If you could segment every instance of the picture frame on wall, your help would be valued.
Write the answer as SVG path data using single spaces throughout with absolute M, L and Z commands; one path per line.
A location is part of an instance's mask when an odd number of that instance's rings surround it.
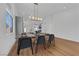
M 8 33 L 12 33 L 13 31 L 13 18 L 10 12 L 8 11 L 6 11 L 5 19 L 6 21 L 6 32 Z

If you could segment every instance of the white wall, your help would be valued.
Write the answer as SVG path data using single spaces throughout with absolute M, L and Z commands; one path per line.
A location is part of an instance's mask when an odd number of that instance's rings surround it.
M 0 4 L 0 55 L 7 55 L 9 52 L 11 48 L 15 41 L 15 22 L 14 15 L 15 13 L 13 12 L 15 12 L 13 3 L 12 5 L 8 4 Z M 10 9 L 13 16 L 13 33 L 6 33 L 6 29 L 5 18 L 5 11 L 8 7 L 9 11 Z
M 43 22 L 47 24 L 44 24 L 45 27 L 45 25 L 48 26 L 44 28 L 46 32 L 50 33 L 54 33 L 55 35 L 55 36 L 66 39 L 75 41 L 79 42 L 79 7 L 78 7 L 68 10 L 63 11 L 53 15 L 50 16 Z M 43 29 L 43 31 L 44 31 L 44 30 Z
M 55 30 L 54 26 L 55 28 L 54 23 L 54 19 L 53 21 L 52 16 L 47 16 L 44 20 L 43 18 L 42 27 L 42 32 L 47 33 L 51 33 L 49 34 L 54 33 L 54 28 Z

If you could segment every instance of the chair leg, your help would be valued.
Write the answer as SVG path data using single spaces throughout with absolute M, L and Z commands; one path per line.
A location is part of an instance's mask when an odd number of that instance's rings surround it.
M 19 55 L 20 49 L 18 47 L 17 52 L 18 56 Z
M 44 45 L 44 49 L 46 49 L 46 42 L 44 42 L 43 47 Z
M 18 39 L 17 51 L 18 56 L 19 55 L 20 49 L 20 41 Z
M 55 48 L 55 39 L 53 39 L 51 43 L 52 43 Z
M 35 49 L 35 53 L 37 53 L 38 49 L 38 45 L 36 45 Z
M 50 47 L 51 41 L 48 41 L 48 49 Z
M 33 47 L 31 47 L 32 53 L 33 56 Z

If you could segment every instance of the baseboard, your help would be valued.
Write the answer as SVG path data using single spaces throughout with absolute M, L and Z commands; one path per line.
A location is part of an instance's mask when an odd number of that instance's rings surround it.
M 79 42 L 75 41 L 65 38 L 59 37 L 55 37 L 55 38 L 67 41 L 74 43 L 78 43 L 79 45 Z

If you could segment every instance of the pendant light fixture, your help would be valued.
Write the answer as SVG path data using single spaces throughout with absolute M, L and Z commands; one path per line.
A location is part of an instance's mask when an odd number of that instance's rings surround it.
M 29 16 L 29 18 L 35 21 L 41 21 L 42 19 L 42 18 L 38 16 L 38 8 L 39 4 L 38 3 L 34 3 L 34 15 L 33 16 Z
M 34 20 L 38 20 L 38 3 L 34 3 Z

